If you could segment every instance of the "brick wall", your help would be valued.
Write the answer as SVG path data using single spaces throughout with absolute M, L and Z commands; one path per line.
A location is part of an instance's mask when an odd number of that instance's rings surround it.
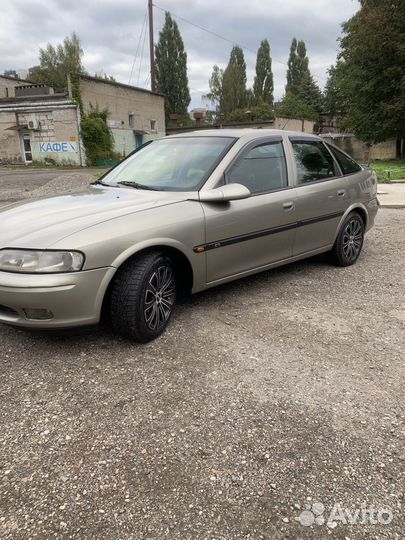
M 382 143 L 373 145 L 370 150 L 366 144 L 358 139 L 354 135 L 350 135 L 330 137 L 324 134 L 323 138 L 341 148 L 355 159 L 362 162 L 374 159 L 379 159 L 383 160 L 388 159 L 396 159 L 396 143 L 395 139 L 388 140 Z
M 135 131 L 142 132 L 144 141 L 165 135 L 164 99 L 161 95 L 126 85 L 101 80 L 90 77 L 81 77 L 80 92 L 85 113 L 97 106 L 101 110 L 107 108 L 109 112 L 108 120 L 114 136 L 115 146 L 116 151 L 127 154 L 135 148 Z M 155 120 L 155 129 L 151 130 L 151 120 Z M 130 115 L 133 115 L 133 126 L 130 125 Z
M 20 80 L 2 76 L 0 74 L 0 98 L 15 97 L 15 87 L 19 86 L 23 86 L 27 84 L 25 81 Z
M 311 120 L 297 119 L 288 118 L 276 117 L 274 121 L 273 129 L 279 129 L 293 131 L 303 132 L 313 134 L 315 122 Z
M 0 163 L 22 163 L 23 161 L 21 150 L 20 138 L 18 132 L 13 130 L 7 129 L 16 125 L 16 116 L 14 112 L 0 112 Z
M 309 120 L 293 119 L 278 117 L 271 121 L 249 121 L 228 123 L 224 122 L 221 125 L 222 128 L 229 129 L 227 128 L 235 129 L 246 128 L 277 129 L 303 132 L 312 134 L 314 129 L 314 122 Z M 167 128 L 166 134 L 170 135 L 178 133 L 183 133 L 191 131 L 216 129 L 217 125 L 199 124 L 195 124 L 192 126 L 171 126 Z
M 24 163 L 21 141 L 22 134 L 29 134 L 31 145 L 33 161 L 43 161 L 47 159 L 51 159 L 60 164 L 74 164 L 79 166 L 82 162 L 83 150 L 80 144 L 78 128 L 78 111 L 76 105 L 52 106 L 42 108 L 38 110 L 29 110 L 29 103 L 25 109 L 20 107 L 13 111 L 0 111 L 0 163 Z M 38 121 L 38 129 L 9 129 L 18 126 L 27 126 L 30 120 Z M 60 143 L 53 146 L 53 143 Z

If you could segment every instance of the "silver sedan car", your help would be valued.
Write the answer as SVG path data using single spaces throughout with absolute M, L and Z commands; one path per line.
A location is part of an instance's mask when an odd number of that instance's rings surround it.
M 314 135 L 276 130 L 246 130 L 207 130 L 167 137 L 145 144 L 84 191 L 10 205 L 0 210 L 0 321 L 12 325 L 36 328 L 62 328 L 96 324 L 106 315 L 116 332 L 137 341 L 146 342 L 157 337 L 167 326 L 180 291 L 196 292 L 233 280 L 328 251 L 332 261 L 342 267 L 354 264 L 361 252 L 365 232 L 372 227 L 378 209 L 376 176 L 374 172 L 361 166 L 345 153 Z

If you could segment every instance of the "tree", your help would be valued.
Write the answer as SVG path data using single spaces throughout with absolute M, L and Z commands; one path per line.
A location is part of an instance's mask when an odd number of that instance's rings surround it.
M 223 108 L 223 70 L 218 67 L 218 65 L 214 65 L 212 74 L 209 80 L 209 84 L 210 92 L 202 97 L 206 100 L 211 103 L 215 106 L 216 112 L 221 112 Z
M 114 76 L 113 75 L 109 75 L 105 73 L 101 72 L 101 73 L 96 72 L 94 76 L 95 78 L 112 82 L 116 82 L 116 80 Z
M 342 110 L 342 98 L 339 87 L 337 77 L 337 66 L 330 66 L 328 73 L 328 78 L 324 90 L 324 104 L 325 112 L 329 113 L 330 116 L 336 116 L 340 114 Z
M 270 46 L 268 40 L 266 39 L 262 41 L 258 50 L 256 64 L 256 75 L 254 81 L 253 90 L 256 102 L 258 103 L 262 101 L 267 102 L 271 107 L 273 104 L 273 93 L 274 89 L 272 69 L 272 63 L 270 53 Z
M 318 112 L 318 120 L 322 109 L 322 95 L 318 86 L 315 82 L 309 68 L 309 60 L 307 55 L 306 46 L 303 40 L 297 41 L 294 36 L 291 44 L 290 53 L 288 64 L 287 76 L 286 95 L 294 96 L 314 110 Z
M 316 122 L 319 118 L 319 115 L 317 111 L 297 96 L 291 93 L 285 95 L 282 101 L 278 106 L 276 110 L 277 117 L 293 118 L 304 119 L 312 120 Z
M 262 100 L 259 105 L 255 105 L 249 109 L 250 117 L 251 121 L 267 121 L 274 120 L 274 114 L 272 106 Z M 227 122 L 243 122 L 247 121 L 247 113 L 246 109 L 236 109 L 227 115 Z
M 405 0 L 362 0 L 360 10 L 350 19 L 342 25 L 343 33 L 340 43 L 339 61 L 336 68 L 337 85 L 342 96 L 344 118 L 343 123 L 344 127 L 354 132 L 357 137 L 369 144 L 381 142 L 391 138 L 397 138 L 397 154 L 401 153 L 401 140 L 405 135 L 405 79 L 404 75 L 405 57 L 405 29 L 402 15 L 405 11 Z
M 155 47 L 156 67 L 156 79 L 157 91 L 165 95 L 165 111 L 167 117 L 172 114 L 186 115 L 188 106 L 191 99 L 188 85 L 187 68 L 187 53 L 185 52 L 184 45 L 177 23 L 173 20 L 169 12 L 166 12 L 164 25 L 159 35 L 159 41 Z
M 247 94 L 246 83 L 247 79 L 246 72 L 246 63 L 244 57 L 243 50 L 238 46 L 234 46 L 231 51 L 228 64 L 223 74 L 222 83 L 223 107 L 223 111 L 226 115 L 235 109 L 244 108 L 247 102 Z
M 296 38 L 294 37 L 291 44 L 290 49 L 290 53 L 288 61 L 287 79 L 286 90 L 286 94 L 297 95 L 299 90 L 302 74 L 299 69 L 298 64 L 297 45 L 298 43 Z
M 80 40 L 76 33 L 72 33 L 72 35 L 64 39 L 63 44 L 58 44 L 56 47 L 49 43 L 44 49 L 40 48 L 39 55 L 40 65 L 31 70 L 30 77 L 33 82 L 45 83 L 53 87 L 56 92 L 61 92 L 66 91 L 68 75 L 70 77 L 74 88 L 77 92 L 77 87 L 79 75 L 85 73 L 82 63 L 82 59 L 83 51 L 81 47 Z
M 301 86 L 298 93 L 297 97 L 307 105 L 316 111 L 318 115 L 318 121 L 323 108 L 323 96 L 321 90 L 315 82 L 309 70 L 303 74 L 301 82 Z

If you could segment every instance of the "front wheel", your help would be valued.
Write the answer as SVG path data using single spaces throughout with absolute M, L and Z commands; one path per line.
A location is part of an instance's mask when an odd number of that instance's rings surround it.
M 127 263 L 119 270 L 114 282 L 111 295 L 111 320 L 114 330 L 119 334 L 139 342 L 148 342 L 159 336 L 165 329 L 171 317 L 176 301 L 176 282 L 174 269 L 170 260 L 161 253 L 153 252 L 141 256 Z
M 331 252 L 332 262 L 338 266 L 350 266 L 356 262 L 360 254 L 364 240 L 364 224 L 362 219 L 358 213 L 352 211 L 346 218 L 341 228 Z

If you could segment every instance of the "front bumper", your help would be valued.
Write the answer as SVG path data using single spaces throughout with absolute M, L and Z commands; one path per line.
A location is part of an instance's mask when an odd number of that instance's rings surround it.
M 107 288 L 116 270 L 117 269 L 111 267 L 61 274 L 23 274 L 0 272 L 0 322 L 18 326 L 36 328 L 61 328 L 95 324 L 99 321 L 103 299 Z M 51 313 L 52 318 L 42 319 L 32 318 L 32 310 L 46 310 Z

